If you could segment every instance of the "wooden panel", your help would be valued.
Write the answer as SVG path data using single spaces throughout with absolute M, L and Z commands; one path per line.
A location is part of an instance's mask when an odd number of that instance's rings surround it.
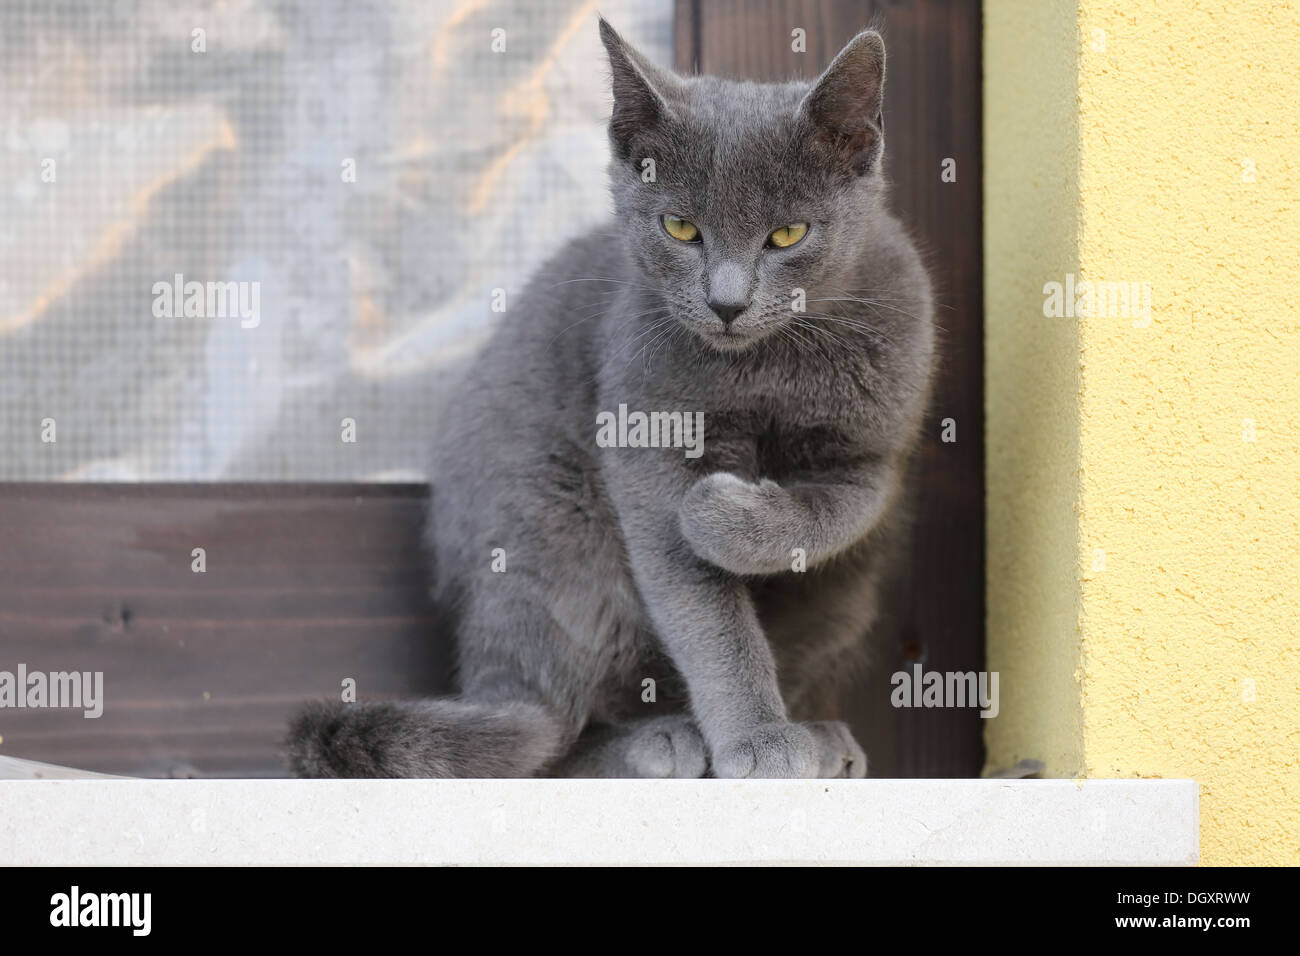
M 846 701 L 846 710 L 869 754 L 872 776 L 977 776 L 983 763 L 981 718 L 972 710 L 895 710 L 889 704 L 890 675 L 920 661 L 927 670 L 975 671 L 984 667 L 984 569 L 981 110 L 980 7 L 977 2 L 829 0 L 678 0 L 675 15 L 677 69 L 761 80 L 816 76 L 852 35 L 869 26 L 883 31 L 888 55 L 886 87 L 886 170 L 893 183 L 894 207 L 914 232 L 931 267 L 938 295 L 943 364 L 917 467 L 920 513 L 901 628 L 882 637 L 881 654 L 865 684 Z M 941 443 L 941 420 L 955 418 L 958 441 Z M 945 158 L 956 159 L 957 182 L 942 183 L 941 170 Z M 805 30 L 806 53 L 792 51 L 792 30 Z
M 133 485 L 0 484 L 0 670 L 103 671 L 104 716 L 88 720 L 77 710 L 0 709 L 0 753 L 99 771 L 144 776 L 273 776 L 287 773 L 278 750 L 287 717 L 297 702 L 337 694 L 346 676 L 368 697 L 424 695 L 447 689 L 451 649 L 439 636 L 426 595 L 427 570 L 419 546 L 426 492 L 416 485 Z M 206 550 L 206 572 L 191 570 L 193 548 Z
M 287 716 L 297 701 L 337 694 L 342 678 L 353 677 L 366 697 L 429 695 L 449 688 L 451 648 L 425 598 L 426 568 L 418 546 L 425 494 L 418 486 L 260 485 L 21 485 L 0 485 L 0 669 L 104 671 L 106 707 L 98 721 L 60 710 L 0 710 L 0 753 L 113 773 L 153 776 L 265 776 L 285 773 L 277 750 Z M 981 767 L 980 718 L 972 711 L 909 711 L 890 708 L 888 675 L 918 659 L 934 670 L 969 670 L 983 667 L 983 526 L 979 16 L 977 5 L 928 3 L 679 2 L 675 24 L 680 67 L 761 78 L 815 74 L 857 29 L 877 18 L 889 45 L 887 140 L 897 206 L 928 250 L 941 296 L 946 361 L 918 469 L 922 509 L 902 631 L 885 636 L 884 651 L 867 684 L 855 692 L 845 708 L 867 745 L 875 776 L 974 776 Z M 941 184 L 938 169 L 944 156 L 958 160 L 958 183 Z M 790 53 L 788 36 L 795 26 L 807 30 L 808 53 Z M 941 444 L 938 421 L 956 418 L 959 442 Z M 207 572 L 191 571 L 191 549 L 206 548 Z

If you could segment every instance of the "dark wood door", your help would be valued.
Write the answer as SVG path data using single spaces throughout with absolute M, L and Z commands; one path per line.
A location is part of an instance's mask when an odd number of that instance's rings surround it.
M 426 571 L 418 543 L 424 490 L 410 486 L 157 484 L 124 486 L 0 484 L 0 669 L 103 671 L 108 708 L 99 720 L 71 710 L 0 710 L 0 754 L 132 775 L 267 776 L 285 773 L 277 748 L 290 710 L 300 700 L 338 694 L 342 679 L 353 678 L 362 697 L 434 694 L 448 686 L 450 647 L 425 600 Z M 815 75 L 854 32 L 871 23 L 884 28 L 889 54 L 886 130 L 896 206 L 925 247 L 938 287 L 945 360 L 917 471 L 922 507 L 900 630 L 883 636 L 886 651 L 843 708 L 869 750 L 873 776 L 963 776 L 979 774 L 982 758 L 980 718 L 973 710 L 895 710 L 889 704 L 889 675 L 920 660 L 928 670 L 978 670 L 984 665 L 979 8 L 966 3 L 728 2 L 680 1 L 675 16 L 679 67 L 761 79 Z M 940 421 L 955 419 L 957 442 L 940 441 Z M 791 30 L 806 31 L 807 53 L 791 52 Z M 206 548 L 207 571 L 193 572 L 191 551 Z M 956 160 L 957 182 L 940 179 L 943 160 Z
M 896 709 L 890 705 L 890 675 L 920 662 L 926 671 L 980 671 L 984 666 L 984 548 L 981 23 L 980 4 L 961 0 L 677 0 L 674 17 L 677 69 L 759 80 L 815 77 L 854 34 L 871 26 L 884 34 L 887 52 L 885 105 L 886 171 L 893 184 L 893 205 L 919 241 L 935 280 L 943 361 L 916 471 L 921 507 L 899 626 L 880 636 L 880 653 L 864 683 L 847 696 L 843 709 L 869 754 L 872 776 L 976 776 L 983 764 L 981 719 L 974 709 Z M 802 30 L 804 52 L 796 51 L 796 30 Z M 948 438 L 944 441 L 944 419 L 951 419 Z

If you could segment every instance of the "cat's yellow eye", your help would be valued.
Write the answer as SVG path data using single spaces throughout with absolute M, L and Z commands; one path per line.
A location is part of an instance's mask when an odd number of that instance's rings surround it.
M 795 245 L 806 235 L 808 228 L 808 223 L 796 223 L 778 229 L 770 234 L 769 241 L 773 247 L 786 248 Z
M 681 218 L 665 215 L 662 220 L 665 231 L 674 238 L 683 242 L 694 242 L 699 236 L 699 230 L 694 224 Z

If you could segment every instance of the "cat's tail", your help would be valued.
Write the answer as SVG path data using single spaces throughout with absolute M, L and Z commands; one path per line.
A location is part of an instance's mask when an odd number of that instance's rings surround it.
M 483 703 L 453 698 L 408 702 L 371 702 L 365 703 L 313 702 L 303 707 L 291 722 L 287 742 L 289 768 L 299 777 L 532 777 L 561 753 L 564 736 L 562 725 L 544 706 L 526 703 Z

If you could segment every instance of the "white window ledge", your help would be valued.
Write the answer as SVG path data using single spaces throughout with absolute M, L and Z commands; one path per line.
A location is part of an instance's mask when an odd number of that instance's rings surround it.
M 756 781 L 494 780 L 157 780 L 102 778 L 0 780 L 0 864 L 82 865 L 820 863 L 867 864 L 1196 864 L 1198 857 L 1198 786 L 1191 780 L 970 780 Z

